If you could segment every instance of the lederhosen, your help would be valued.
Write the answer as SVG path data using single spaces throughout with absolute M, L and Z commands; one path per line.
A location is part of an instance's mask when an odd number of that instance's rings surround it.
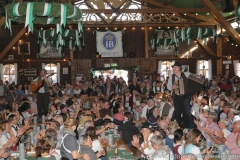
M 173 91 L 174 105 L 175 111 L 174 116 L 175 116 L 174 118 L 177 122 L 181 128 L 188 128 L 189 120 L 189 112 L 190 100 L 189 95 L 186 94 L 182 95 L 176 95 Z M 187 82 L 187 78 L 184 73 L 181 73 L 181 75 L 180 79 L 183 79 L 184 84 L 184 88 L 186 91 Z M 174 86 L 175 78 L 176 74 L 173 74 L 172 77 L 172 83 Z

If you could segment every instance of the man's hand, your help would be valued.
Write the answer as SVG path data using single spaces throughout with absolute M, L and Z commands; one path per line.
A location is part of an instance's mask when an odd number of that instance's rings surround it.
M 98 158 L 102 156 L 102 151 L 98 151 L 96 155 L 97 159 Z
M 140 146 L 139 142 L 139 138 L 135 135 L 133 137 L 133 141 L 131 141 L 131 143 L 134 147 L 139 148 Z
M 211 136 L 212 134 L 212 130 L 209 128 L 205 129 L 204 128 L 204 132 L 209 135 Z
M 194 119 L 194 123 L 197 125 L 200 123 L 198 121 Z
M 17 130 L 17 134 L 18 136 L 22 136 L 26 130 L 24 127 L 22 127 Z
M 83 159 L 86 160 L 91 160 L 91 159 L 89 154 L 83 154 Z
M 173 85 L 172 88 L 174 90 L 178 88 L 178 86 L 177 85 Z
M 108 115 L 106 115 L 103 119 L 103 120 L 107 119 L 111 119 L 112 118 Z

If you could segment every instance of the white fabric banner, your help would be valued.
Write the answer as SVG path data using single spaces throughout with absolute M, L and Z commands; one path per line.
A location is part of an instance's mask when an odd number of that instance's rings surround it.
M 0 72 L 1 70 L 0 74 L 0 78 L 3 82 L 4 83 L 3 70 L 3 63 L 0 63 Z
M 19 83 L 18 82 L 18 67 L 17 63 L 14 63 L 14 70 L 15 80 L 15 84 Z
M 161 73 L 162 71 L 161 67 L 162 69 L 162 61 L 158 61 L 158 72 L 161 76 L 163 74 Z
M 239 76 L 238 73 L 239 64 L 239 60 L 233 60 L 234 70 L 235 76 Z
M 208 75 L 205 76 L 209 79 L 207 80 L 210 80 L 212 79 L 212 62 L 210 58 L 208 61 Z
M 122 31 L 113 32 L 109 31 L 103 32 L 96 31 L 96 37 L 97 51 L 101 56 L 102 57 L 123 57 L 123 50 L 122 35 Z
M 57 63 L 57 81 L 60 85 L 60 63 Z

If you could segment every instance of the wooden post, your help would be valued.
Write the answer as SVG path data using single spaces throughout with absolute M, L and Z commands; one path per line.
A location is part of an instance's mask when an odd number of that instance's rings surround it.
M 145 26 L 145 58 L 148 58 L 148 49 L 149 45 L 148 40 L 149 39 L 148 36 L 148 29 L 146 25 Z
M 71 74 L 71 80 L 72 82 L 70 83 L 74 85 L 75 79 L 75 78 L 72 73 L 75 73 L 73 72 L 75 68 L 75 65 L 73 65 L 73 49 L 69 49 L 71 50 L 70 51 L 69 50 L 70 54 L 69 58 L 70 56 L 70 60 L 72 64 L 72 65 L 68 67 Z M 76 68 L 77 68 L 77 67 L 76 66 Z
M 222 57 L 222 52 L 223 38 L 218 37 L 217 40 L 217 55 L 218 57 Z M 218 74 L 222 75 L 223 72 L 222 71 L 223 62 L 222 58 L 219 60 L 217 60 L 217 75 L 220 75 Z

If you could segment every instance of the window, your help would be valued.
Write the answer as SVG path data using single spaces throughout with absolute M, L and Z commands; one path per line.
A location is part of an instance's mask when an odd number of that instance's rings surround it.
M 172 67 L 172 62 L 170 61 L 165 61 L 161 63 L 161 73 L 165 78 L 171 76 L 172 73 L 172 69 L 171 65 Z
M 206 77 L 206 78 L 210 78 L 208 77 L 209 73 L 208 74 L 209 70 L 209 64 L 208 60 L 203 60 L 199 61 L 199 63 L 200 67 L 199 65 L 200 73 L 200 75 L 202 75 Z
M 47 69 L 47 74 L 55 73 L 53 74 L 55 75 L 51 76 L 53 83 L 52 81 L 53 84 L 58 82 L 58 77 L 57 79 L 58 75 L 57 70 L 57 66 L 58 65 L 54 64 L 50 63 L 52 64 L 46 64 L 45 67 L 46 71 Z
M 237 76 L 240 76 L 240 63 L 236 63 L 238 64 L 237 67 Z
M 7 64 L 3 66 L 3 82 L 8 81 L 10 85 L 12 82 L 15 82 L 15 78 L 14 65 L 12 64 Z

